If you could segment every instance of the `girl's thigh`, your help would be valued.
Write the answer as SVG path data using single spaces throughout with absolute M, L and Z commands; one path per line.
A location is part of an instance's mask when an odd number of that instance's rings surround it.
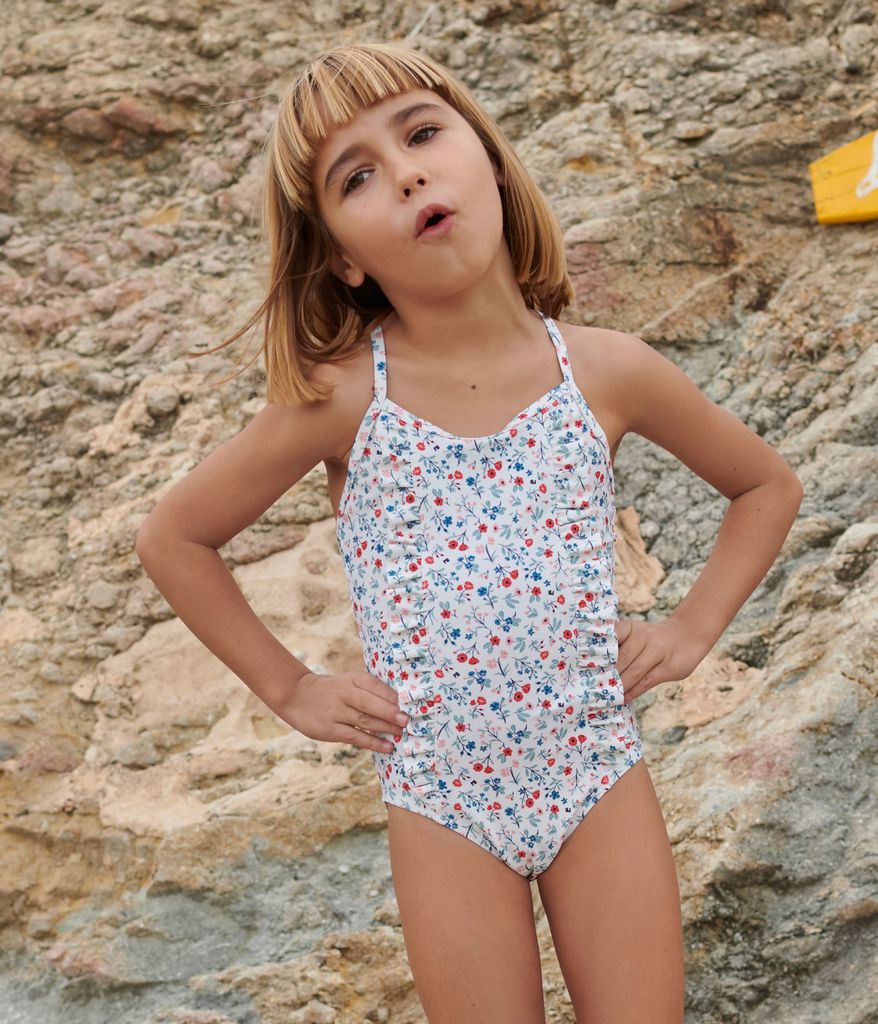
M 540 953 L 537 940 L 530 883 L 473 840 L 415 812 L 386 803 L 391 867 L 406 948 L 415 985 L 429 1024 L 545 1024 Z
M 560 849 L 550 867 L 536 878 L 562 971 L 578 1020 L 596 1024 L 682 1024 L 684 1013 L 683 937 L 679 891 L 672 852 L 663 816 L 645 760 L 641 759 L 594 805 Z

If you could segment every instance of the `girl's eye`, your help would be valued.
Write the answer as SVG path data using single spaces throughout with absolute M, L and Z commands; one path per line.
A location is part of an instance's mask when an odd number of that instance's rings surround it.
M 359 183 L 352 185 L 351 183 L 355 181 L 360 174 L 365 173 L 361 170 L 357 170 L 350 175 L 345 181 L 343 185 L 343 196 L 359 187 Z M 433 124 L 427 124 L 419 127 L 414 131 L 410 137 L 410 141 L 422 132 L 432 129 L 436 132 L 441 130 L 440 126 Z M 433 138 L 432 134 L 429 138 Z

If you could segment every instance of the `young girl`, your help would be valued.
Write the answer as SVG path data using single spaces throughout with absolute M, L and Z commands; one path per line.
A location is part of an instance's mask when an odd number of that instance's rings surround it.
M 682 371 L 634 335 L 554 319 L 573 298 L 559 226 L 510 144 L 457 78 L 426 56 L 398 44 L 336 47 L 311 63 L 282 98 L 268 148 L 264 217 L 272 249 L 268 298 L 241 334 L 264 314 L 268 402 L 244 430 L 209 456 L 158 504 L 138 532 L 137 551 L 146 569 L 185 624 L 276 713 L 305 736 L 371 750 L 388 816 L 391 868 L 413 977 L 430 1024 L 534 1024 L 545 1019 L 530 883 L 536 880 L 577 1018 L 590 1024 L 680 1024 L 685 1001 L 680 897 L 668 835 L 643 754 L 633 700 L 650 689 L 691 675 L 771 566 L 798 511 L 802 493 L 797 477 L 778 453 L 729 413 L 708 400 Z M 217 551 L 321 461 L 325 464 L 339 543 L 366 670 L 319 676 L 287 651 L 247 605 Z M 623 435 L 638 433 L 672 453 L 731 501 L 710 557 L 690 592 L 665 622 L 620 619 L 614 584 L 614 458 Z

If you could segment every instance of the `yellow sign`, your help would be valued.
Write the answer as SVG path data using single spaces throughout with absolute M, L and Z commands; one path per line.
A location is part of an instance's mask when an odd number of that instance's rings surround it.
M 878 131 L 873 131 L 808 164 L 810 174 L 817 218 L 820 223 L 837 223 L 878 219 Z

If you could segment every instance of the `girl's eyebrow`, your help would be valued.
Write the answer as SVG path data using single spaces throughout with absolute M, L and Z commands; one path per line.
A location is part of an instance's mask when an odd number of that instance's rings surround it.
M 442 113 L 444 109 L 435 103 L 425 102 L 419 102 L 398 110 L 389 117 L 387 123 L 390 128 L 399 127 L 412 117 L 423 112 L 434 111 Z M 329 168 L 324 183 L 324 191 L 328 192 L 331 185 L 344 166 L 361 152 L 362 147 L 360 143 L 354 143 L 346 148 L 336 159 Z

